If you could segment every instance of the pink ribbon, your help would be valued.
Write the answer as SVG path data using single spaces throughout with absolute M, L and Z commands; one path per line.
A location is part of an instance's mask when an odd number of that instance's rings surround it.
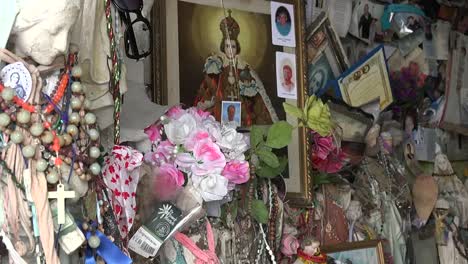
M 103 172 L 103 178 L 106 185 L 112 192 L 112 206 L 119 228 L 122 238 L 125 238 L 133 224 L 137 208 L 136 203 L 136 191 L 140 175 L 139 168 L 142 164 L 143 160 L 143 156 L 140 152 L 129 147 L 116 145 L 113 148 L 110 156 L 106 157 Z
M 215 252 L 214 238 L 211 226 L 207 219 L 206 225 L 208 245 L 208 250 L 204 251 L 197 247 L 195 243 L 191 239 L 185 235 L 179 232 L 175 233 L 175 239 L 190 251 L 196 258 L 195 264 L 220 264 L 219 260 Z

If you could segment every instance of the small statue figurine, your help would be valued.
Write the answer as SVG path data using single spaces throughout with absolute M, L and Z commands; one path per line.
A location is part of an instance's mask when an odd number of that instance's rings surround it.
M 459 264 L 467 264 L 468 260 L 462 256 L 466 254 L 466 249 L 461 247 L 457 249 L 456 242 L 457 244 L 456 238 L 458 230 L 459 222 L 459 217 L 450 213 L 450 206 L 448 201 L 442 198 L 437 201 L 436 208 L 433 213 L 434 217 L 436 221 L 436 225 L 435 234 L 439 258 L 439 263 L 442 264 L 456 263 Z
M 298 250 L 298 254 L 297 255 L 298 257 L 294 263 L 295 264 L 325 264 L 327 263 L 327 259 L 326 255 L 320 252 L 320 242 L 316 239 L 313 237 L 305 237 L 301 243 L 301 249 Z
M 459 218 L 460 222 L 460 226 L 464 228 L 468 227 L 468 193 L 463 184 L 454 171 L 450 162 L 445 154 L 441 150 L 440 146 L 436 143 L 436 154 L 434 164 L 434 170 L 433 174 L 434 178 L 438 185 L 438 198 L 442 198 L 446 200 L 449 204 L 451 209 Z

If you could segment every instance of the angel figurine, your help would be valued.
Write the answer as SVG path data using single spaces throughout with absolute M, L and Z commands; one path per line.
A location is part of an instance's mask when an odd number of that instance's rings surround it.
M 436 143 L 436 155 L 434 165 L 434 170 L 433 175 L 438 185 L 439 194 L 438 195 L 439 199 L 442 198 L 448 201 L 450 208 L 460 219 L 460 227 L 466 227 L 468 223 L 468 193 L 463 184 L 454 171 L 451 164 L 446 155 L 441 152 L 440 146 Z
M 316 238 L 312 237 L 305 237 L 301 243 L 301 249 L 298 250 L 298 257 L 294 263 L 295 264 L 326 264 L 327 262 L 327 256 L 324 254 L 320 252 L 320 243 Z

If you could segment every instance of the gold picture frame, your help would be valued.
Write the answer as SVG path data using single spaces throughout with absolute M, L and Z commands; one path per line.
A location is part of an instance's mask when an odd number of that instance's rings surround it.
M 151 55 L 151 98 L 153 102 L 162 105 L 167 105 L 167 90 L 166 67 L 166 24 L 165 26 L 166 18 L 166 10 L 165 1 L 155 1 L 152 8 L 151 17 L 152 15 L 151 24 L 152 24 L 153 48 Z
M 383 240 L 370 240 L 368 241 L 350 242 L 327 246 L 323 246 L 320 250 L 324 253 L 329 257 L 336 259 L 343 262 L 349 259 L 353 263 L 366 263 L 385 264 Z
M 180 78 L 179 45 L 178 8 L 179 2 L 187 2 L 199 5 L 208 5 L 220 8 L 222 3 L 218 0 L 163 0 L 154 2 L 152 20 L 154 37 L 152 63 L 152 98 L 155 103 L 173 105 L 180 102 Z M 289 167 L 289 178 L 285 179 L 287 191 L 286 199 L 290 205 L 295 206 L 307 207 L 312 205 L 312 172 L 308 158 L 308 147 L 305 129 L 299 128 L 294 131 L 292 142 L 288 147 Z M 298 96 L 297 100 L 286 99 L 287 102 L 303 107 L 306 95 L 301 91 L 306 91 L 306 73 L 305 68 L 306 64 L 304 40 L 305 32 L 305 0 L 280 0 L 280 2 L 294 5 L 294 14 L 296 45 L 295 49 L 284 47 L 282 51 L 296 54 L 296 68 Z M 231 0 L 223 2 L 225 10 L 234 9 L 268 15 L 270 14 L 270 1 L 255 1 Z M 283 114 L 285 119 L 293 125 L 297 120 Z M 202 72 L 200 68 L 193 68 L 193 72 Z M 203 57 L 209 54 L 198 54 Z M 274 69 L 274 62 L 271 67 Z M 271 34 L 271 28 L 268 33 Z M 270 41 L 269 45 L 273 45 Z

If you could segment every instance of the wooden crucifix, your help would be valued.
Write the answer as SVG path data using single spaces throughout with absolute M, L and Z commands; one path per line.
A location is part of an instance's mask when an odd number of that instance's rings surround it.
M 75 192 L 73 191 L 65 191 L 64 187 L 65 186 L 61 183 L 57 185 L 57 191 L 51 192 L 48 193 L 48 199 L 57 199 L 57 221 L 59 225 L 64 224 L 65 224 L 65 199 L 70 198 L 74 198 L 75 196 Z

